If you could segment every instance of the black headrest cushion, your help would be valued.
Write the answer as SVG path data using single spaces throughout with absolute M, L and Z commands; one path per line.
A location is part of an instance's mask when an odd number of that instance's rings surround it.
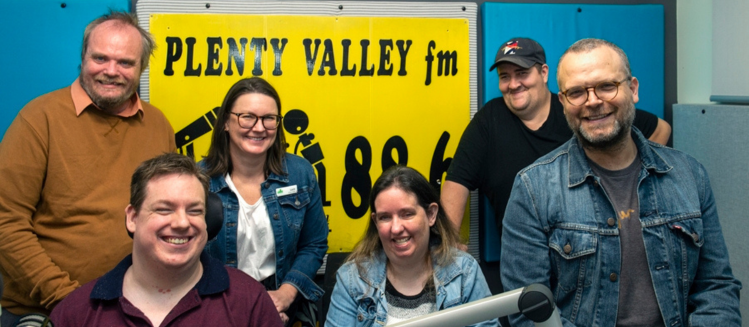
M 207 227 L 208 241 L 209 241 L 216 237 L 222 227 L 224 219 L 223 210 L 223 204 L 221 199 L 217 194 L 212 192 L 208 192 L 208 196 L 206 200 L 206 223 Z

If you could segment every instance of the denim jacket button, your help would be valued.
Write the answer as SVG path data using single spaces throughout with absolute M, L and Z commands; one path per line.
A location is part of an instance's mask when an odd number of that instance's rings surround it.
M 279 256 L 282 257 L 284 253 L 284 251 L 282 250 L 279 251 Z
M 598 187 L 599 185 L 598 181 L 594 180 L 593 182 L 594 186 Z
M 364 320 L 364 318 L 362 314 L 360 312 L 357 317 L 358 321 L 360 321 L 360 322 Z
M 279 219 L 279 215 L 276 213 L 273 214 L 273 219 L 277 220 Z
M 617 281 L 617 277 L 618 277 L 616 273 L 611 273 L 609 277 L 609 278 L 612 282 L 616 282 Z
M 695 242 L 699 242 L 699 235 L 696 233 L 692 233 L 692 237 Z
M 613 218 L 608 218 L 607 223 L 610 227 L 612 227 L 616 224 L 616 220 Z
M 269 182 L 265 182 L 264 185 L 264 186 L 266 189 L 269 188 L 270 184 Z
M 566 244 L 563 248 L 563 251 L 566 253 L 564 254 L 569 254 L 572 250 L 572 248 L 570 244 Z

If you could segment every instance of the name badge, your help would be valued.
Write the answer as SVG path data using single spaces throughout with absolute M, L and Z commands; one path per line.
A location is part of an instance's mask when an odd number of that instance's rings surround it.
M 297 192 L 297 185 L 293 185 L 291 186 L 279 188 L 276 191 L 276 195 L 279 197 L 289 195 L 298 193 Z

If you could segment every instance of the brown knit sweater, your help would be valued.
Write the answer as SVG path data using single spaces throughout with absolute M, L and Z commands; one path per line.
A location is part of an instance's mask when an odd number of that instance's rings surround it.
M 0 271 L 3 275 L 5 286 L 0 305 L 14 314 L 33 312 L 47 313 L 69 293 L 81 285 L 108 272 L 133 249 L 125 228 L 125 208 L 129 201 L 130 178 L 135 168 L 143 161 L 163 153 L 175 151 L 174 131 L 160 110 L 142 101 L 143 112 L 131 117 L 113 116 L 91 106 L 76 117 L 70 86 L 35 98 L 21 110 L 7 131 L 0 145 Z

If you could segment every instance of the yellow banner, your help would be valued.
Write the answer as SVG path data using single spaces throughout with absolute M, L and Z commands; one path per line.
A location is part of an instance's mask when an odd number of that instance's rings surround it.
M 469 27 L 467 19 L 257 15 L 153 14 L 150 23 L 150 32 L 156 37 L 158 47 L 150 64 L 150 101 L 164 112 L 174 127 L 180 151 L 199 159 L 208 152 L 215 108 L 219 107 L 230 86 L 243 77 L 262 76 L 277 89 L 281 97 L 283 121 L 290 152 L 305 157 L 315 168 L 323 195 L 324 208 L 329 224 L 329 252 L 349 252 L 363 234 L 369 217 L 368 198 L 372 184 L 384 169 L 394 164 L 405 164 L 418 170 L 439 188 L 461 135 L 469 120 L 470 101 L 469 80 Z

